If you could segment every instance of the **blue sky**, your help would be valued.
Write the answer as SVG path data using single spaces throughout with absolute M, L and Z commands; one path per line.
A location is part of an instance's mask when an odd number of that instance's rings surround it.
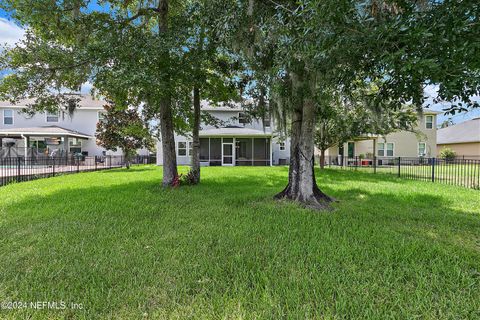
M 13 21 L 10 18 L 6 12 L 0 9 L 0 43 L 6 43 L 13 46 L 17 41 L 23 37 L 24 30 Z M 466 113 L 458 113 L 454 116 L 441 114 L 438 118 L 438 124 L 449 118 L 451 118 L 456 123 L 462 122 L 480 116 L 480 108 Z M 425 95 L 429 97 L 424 107 L 434 110 L 439 111 L 448 106 L 448 103 L 443 103 L 433 104 L 433 100 L 436 96 L 437 86 L 428 86 L 425 90 Z M 94 1 L 92 1 L 87 10 L 96 10 L 103 11 L 109 9 L 100 6 Z M 88 93 L 91 87 L 91 84 L 87 83 L 82 88 L 82 92 Z M 480 96 L 471 97 L 473 100 L 480 101 Z M 0 69 L 0 78 L 7 72 Z

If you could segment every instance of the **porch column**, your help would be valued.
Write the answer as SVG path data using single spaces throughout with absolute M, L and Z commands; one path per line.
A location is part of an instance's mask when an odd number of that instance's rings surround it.
M 23 136 L 24 140 L 24 155 L 26 159 L 28 157 L 28 153 L 29 137 L 27 136 Z
M 273 152 L 272 143 L 272 139 L 270 136 L 269 141 L 270 141 L 269 145 L 270 151 L 269 149 L 270 157 L 270 166 L 273 166 L 272 161 Z
M 254 138 L 252 138 L 252 166 L 254 166 Z
M 68 155 L 70 150 L 69 149 L 69 138 L 70 137 L 66 136 L 64 138 L 64 147 L 66 154 L 67 155 Z

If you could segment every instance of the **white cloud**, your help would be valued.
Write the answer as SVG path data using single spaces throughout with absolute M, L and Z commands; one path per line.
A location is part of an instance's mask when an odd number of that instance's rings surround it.
M 8 20 L 3 18 L 0 18 L 0 44 L 3 45 L 6 43 L 7 45 L 12 46 L 24 37 L 25 31 L 25 30 L 11 21 Z

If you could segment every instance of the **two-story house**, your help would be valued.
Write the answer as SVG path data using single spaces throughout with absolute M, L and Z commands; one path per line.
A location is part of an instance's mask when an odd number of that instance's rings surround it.
M 288 164 L 290 155 L 288 139 L 281 139 L 274 134 L 272 121 L 267 120 L 263 123 L 258 119 L 249 119 L 240 105 L 228 106 L 210 106 L 207 101 L 202 101 L 201 108 L 202 112 L 207 112 L 219 121 L 220 125 L 215 126 L 202 123 L 200 133 L 200 160 L 202 166 L 268 166 L 278 164 Z M 175 134 L 177 161 L 178 165 L 187 165 L 191 164 L 192 137 Z M 162 145 L 160 141 L 157 146 L 157 164 L 162 166 Z
M 441 113 L 433 110 L 424 110 L 418 119 L 417 124 L 413 131 L 397 131 L 384 136 L 374 135 L 367 135 L 362 137 L 358 137 L 339 146 L 330 147 L 325 154 L 331 159 L 337 159 L 337 161 L 349 161 L 346 159 L 358 157 L 365 158 L 367 161 L 373 159 L 374 154 L 378 158 L 409 157 L 436 157 L 437 153 L 437 124 L 437 115 Z
M 33 103 L 33 100 L 24 100 L 14 105 L 6 101 L 0 101 L 0 157 L 10 157 L 39 155 L 62 156 L 70 154 L 82 154 L 88 156 L 114 155 L 121 154 L 121 150 L 116 152 L 108 151 L 97 145 L 95 135 L 97 122 L 101 120 L 104 112 L 105 101 L 96 99 L 88 95 L 81 95 L 79 105 L 72 115 L 65 111 L 61 111 L 53 113 L 48 112 L 38 113 L 32 116 L 22 113 L 22 109 Z

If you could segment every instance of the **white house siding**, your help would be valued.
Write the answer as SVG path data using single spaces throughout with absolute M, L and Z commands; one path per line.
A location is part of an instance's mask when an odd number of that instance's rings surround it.
M 91 136 L 88 140 L 82 140 L 82 152 L 88 152 L 88 156 L 99 156 L 104 154 L 111 155 L 121 155 L 123 151 L 119 150 L 115 152 L 107 150 L 97 145 L 95 137 L 96 127 L 98 120 L 98 113 L 104 110 L 98 100 L 94 103 L 101 106 L 90 107 L 81 107 L 76 110 L 72 116 L 65 112 L 60 112 L 58 122 L 47 122 L 46 113 L 42 112 L 36 114 L 31 118 L 21 112 L 23 105 L 12 106 L 5 102 L 1 102 L 0 107 L 0 129 L 41 127 L 46 126 L 56 126 L 79 132 Z M 4 110 L 14 110 L 14 121 L 13 125 L 5 125 L 3 120 Z M 16 147 L 23 148 L 24 144 L 23 140 L 16 140 Z M 148 154 L 148 150 L 142 149 L 137 153 L 144 155 Z
M 245 124 L 239 123 L 238 118 L 240 112 L 243 112 L 242 109 L 234 109 L 221 107 L 217 108 L 208 108 L 203 107 L 201 111 L 207 112 L 219 120 L 223 122 L 221 127 L 236 126 L 241 128 L 238 128 L 238 135 L 212 136 L 202 135 L 202 131 L 215 129 L 215 126 L 201 124 L 201 138 L 205 138 L 209 137 L 214 138 L 249 138 L 254 137 L 247 134 L 242 134 L 242 130 L 243 128 L 256 130 L 264 134 L 266 137 L 255 136 L 255 138 L 267 138 L 271 139 L 271 153 L 272 165 L 279 164 L 280 159 L 287 164 L 289 160 L 289 140 L 285 140 L 285 150 L 280 151 L 280 140 L 272 131 L 273 121 L 270 127 L 263 127 L 261 120 L 252 119 L 251 123 Z M 188 143 L 192 141 L 190 136 L 179 135 L 175 134 L 175 145 L 178 165 L 191 165 L 191 160 L 189 154 L 182 156 L 178 154 L 178 142 L 186 142 L 188 147 Z M 160 140 L 157 144 L 157 165 L 163 165 L 163 150 Z M 232 127 L 231 131 L 236 131 Z

